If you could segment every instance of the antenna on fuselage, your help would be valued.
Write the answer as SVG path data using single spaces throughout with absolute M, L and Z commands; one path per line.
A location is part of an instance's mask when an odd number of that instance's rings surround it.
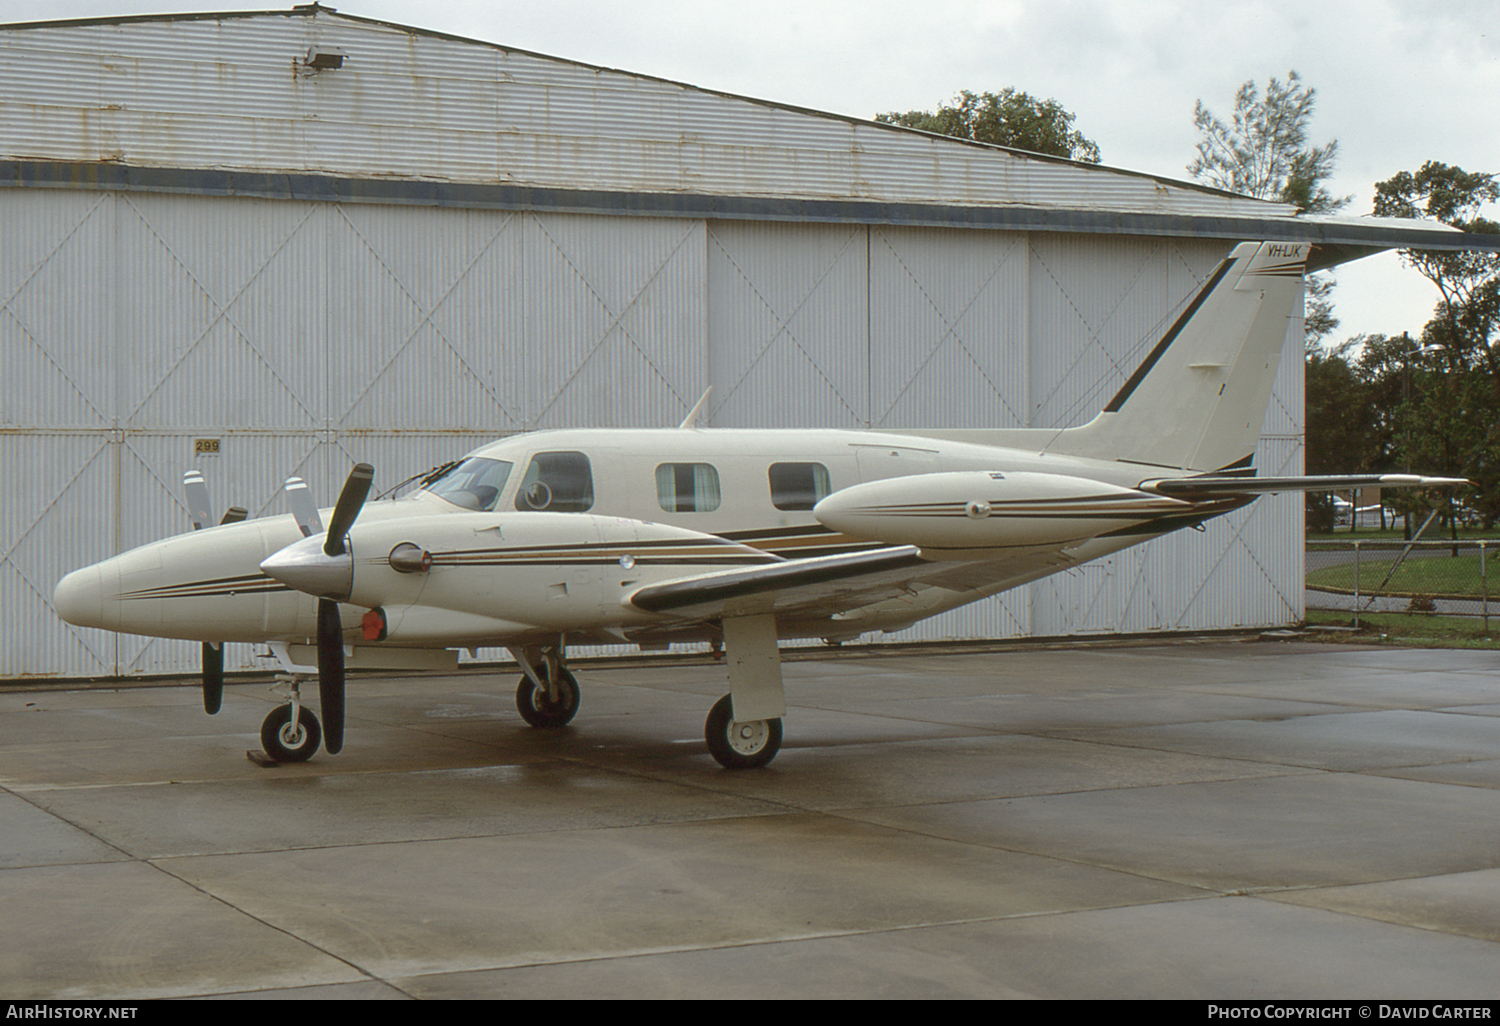
M 708 386 L 699 400 L 688 415 L 679 425 L 679 429 L 697 429 L 699 417 L 705 409 L 713 386 Z

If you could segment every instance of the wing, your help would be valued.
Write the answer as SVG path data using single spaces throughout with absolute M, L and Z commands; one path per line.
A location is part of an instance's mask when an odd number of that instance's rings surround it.
M 1208 476 L 1174 479 L 1161 479 L 1144 482 L 1140 489 L 1164 495 L 1190 499 L 1296 491 L 1306 492 L 1368 487 L 1400 488 L 1421 487 L 1456 487 L 1468 484 L 1468 480 L 1400 474 L 1379 475 L 1335 475 L 1290 477 Z
M 809 619 L 836 617 L 937 587 L 954 593 L 955 605 L 1075 564 L 1057 545 L 1007 549 L 996 558 L 977 561 L 928 560 L 916 546 L 899 546 L 858 553 L 825 556 L 696 575 L 643 586 L 626 599 L 633 607 L 669 618 L 700 620 L 772 612 L 780 618 Z

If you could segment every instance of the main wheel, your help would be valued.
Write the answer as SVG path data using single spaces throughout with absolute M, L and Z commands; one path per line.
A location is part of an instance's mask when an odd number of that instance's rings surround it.
M 555 702 L 550 699 L 547 689 L 536 687 L 529 677 L 523 676 L 519 683 L 516 698 L 518 712 L 528 724 L 536 728 L 560 728 L 570 722 L 578 711 L 581 699 L 580 692 L 576 679 L 570 671 L 559 668 L 556 684 L 559 696 Z
M 725 695 L 712 707 L 705 724 L 705 738 L 711 754 L 726 769 L 754 768 L 768 765 L 779 751 L 782 740 L 782 722 L 780 718 L 739 722 L 732 719 L 732 695 Z
M 301 707 L 296 724 L 292 724 L 290 704 L 277 706 L 264 720 L 261 729 L 261 740 L 264 750 L 271 759 L 280 763 L 305 762 L 317 752 L 322 740 L 322 730 L 317 718 L 307 707 Z

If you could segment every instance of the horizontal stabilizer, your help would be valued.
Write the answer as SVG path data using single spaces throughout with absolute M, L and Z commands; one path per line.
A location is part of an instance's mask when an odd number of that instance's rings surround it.
M 1290 492 L 1317 492 L 1369 487 L 1395 488 L 1458 487 L 1471 483 L 1464 479 L 1397 474 L 1380 475 L 1334 475 L 1283 477 L 1204 476 L 1175 479 L 1162 479 L 1143 482 L 1140 486 L 1141 490 L 1174 497 L 1205 497 Z

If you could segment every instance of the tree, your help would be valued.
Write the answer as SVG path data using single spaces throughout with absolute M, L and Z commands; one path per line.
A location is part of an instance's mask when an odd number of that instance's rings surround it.
M 1231 123 L 1226 125 L 1199 100 L 1194 107 L 1194 124 L 1201 134 L 1195 159 L 1186 167 L 1194 178 L 1220 188 L 1258 198 L 1294 204 L 1300 213 L 1327 213 L 1343 208 L 1351 197 L 1334 198 L 1324 185 L 1335 169 L 1338 146 L 1336 139 L 1321 146 L 1308 146 L 1309 123 L 1315 110 L 1316 90 L 1303 85 L 1297 71 L 1290 71 L 1286 83 L 1270 78 L 1263 96 L 1253 80 L 1247 81 L 1237 90 Z M 1329 274 L 1308 275 L 1305 315 L 1305 347 L 1312 353 L 1338 325 L 1330 296 L 1336 281 Z
M 1423 350 L 1436 354 L 1431 382 L 1414 383 L 1410 401 L 1406 404 L 1408 459 L 1422 467 L 1443 465 L 1443 472 L 1471 479 L 1475 486 L 1468 500 L 1489 528 L 1500 518 L 1500 423 L 1493 414 L 1500 405 L 1500 254 L 1468 250 L 1446 251 L 1405 250 L 1402 259 L 1435 285 L 1441 298 L 1421 337 Z M 1376 185 L 1374 214 L 1397 217 L 1430 217 L 1467 232 L 1500 235 L 1500 224 L 1482 215 L 1484 207 L 1500 198 L 1495 175 L 1428 161 L 1416 172 L 1402 172 Z
M 1450 251 L 1404 250 L 1402 259 L 1436 286 L 1442 298 L 1434 315 L 1444 323 L 1439 330 L 1430 325 L 1434 343 L 1450 348 L 1454 359 L 1466 365 L 1483 364 L 1488 368 L 1500 400 L 1500 288 L 1500 254 L 1466 250 Z M 1376 185 L 1374 214 L 1402 218 L 1430 217 L 1466 232 L 1500 235 L 1500 224 L 1481 216 L 1482 206 L 1500 199 L 1500 188 L 1493 174 L 1466 172 L 1460 168 L 1430 161 L 1415 173 L 1404 171 Z
M 1096 164 L 1101 160 L 1097 145 L 1073 128 L 1074 116 L 1053 99 L 1042 100 L 1012 88 L 1005 88 L 999 93 L 962 91 L 951 105 L 940 106 L 935 112 L 923 111 L 877 113 L 875 120 L 881 123 L 894 124 L 940 134 Z
M 1290 71 L 1285 84 L 1272 77 L 1263 97 L 1253 80 L 1245 82 L 1237 92 L 1231 123 L 1227 125 L 1208 110 L 1200 99 L 1195 105 L 1194 124 L 1201 134 L 1196 157 L 1187 167 L 1194 178 L 1235 193 L 1294 204 L 1301 213 L 1336 212 L 1348 203 L 1350 197 L 1334 198 L 1323 184 L 1331 177 L 1336 163 L 1338 144 L 1334 139 L 1322 146 L 1307 146 L 1308 126 L 1315 109 L 1316 90 L 1303 86 L 1297 71 Z
M 1306 435 L 1306 472 L 1310 474 L 1347 473 L 1367 470 L 1380 461 L 1379 429 L 1372 416 L 1373 408 L 1369 400 L 1370 384 L 1364 377 L 1358 364 L 1349 359 L 1359 340 L 1355 339 L 1331 352 L 1318 347 L 1307 352 L 1305 385 Z M 1306 497 L 1308 528 L 1315 531 L 1332 531 L 1334 524 L 1334 510 L 1330 494 L 1309 492 Z

